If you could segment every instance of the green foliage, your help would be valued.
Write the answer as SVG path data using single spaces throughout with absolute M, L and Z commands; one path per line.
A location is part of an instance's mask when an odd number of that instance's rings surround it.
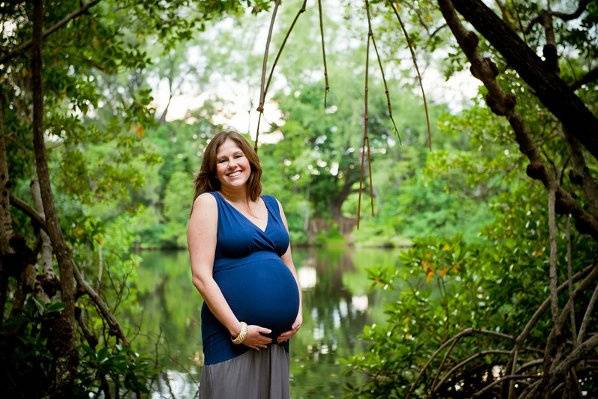
M 119 344 L 107 347 L 93 348 L 88 345 L 82 347 L 83 355 L 81 359 L 81 371 L 78 376 L 82 385 L 88 389 L 99 390 L 105 382 L 98 378 L 99 375 L 103 376 L 112 383 L 115 384 L 116 389 L 123 391 L 122 395 L 127 396 L 134 392 L 145 393 L 149 393 L 147 382 L 153 375 L 157 371 L 153 369 L 150 358 L 146 356 L 141 356 L 127 347 Z
M 197 123 L 190 124 L 179 122 L 165 123 L 154 129 L 148 131 L 145 136 L 149 147 L 159 155 L 161 162 L 154 168 L 150 168 L 145 171 L 147 184 L 134 192 L 135 201 L 145 205 L 144 211 L 139 214 L 136 225 L 140 246 L 145 247 L 186 248 L 186 227 L 193 196 L 193 175 L 198 169 L 201 162 L 201 156 L 204 147 L 216 128 L 204 119 L 200 119 Z
M 19 314 L 7 320 L 3 326 L 4 331 L 12 331 L 11 335 L 7 334 L 0 342 L 3 360 L 1 370 L 1 379 L 7 383 L 3 388 L 5 394 L 17 397 L 40 397 L 45 393 L 45 389 L 52 384 L 55 371 L 54 358 L 55 354 L 47 344 L 49 331 L 52 321 L 58 318 L 63 307 L 62 303 L 58 301 L 43 303 L 34 298 L 27 301 Z M 18 381 L 29 381 L 28 385 L 18 386 Z
M 347 359 L 345 363 L 354 372 L 360 372 L 370 376 L 365 384 L 348 391 L 352 397 L 404 397 L 422 367 L 439 345 L 466 327 L 479 328 L 517 335 L 531 314 L 548 295 L 546 282 L 548 257 L 545 200 L 543 190 L 538 186 L 531 188 L 526 180 L 510 181 L 511 190 L 493 197 L 489 208 L 494 220 L 482 229 L 480 241 L 468 242 L 458 237 L 446 238 L 430 236 L 416 239 L 413 247 L 404 253 L 398 266 L 370 271 L 370 279 L 377 285 L 393 293 L 394 299 L 388 302 L 386 309 L 386 322 L 365 327 L 361 338 L 368 343 L 366 350 Z M 575 251 L 573 262 L 574 272 L 587 265 L 597 250 L 596 244 L 577 234 L 573 234 L 572 244 Z M 497 342 L 482 338 L 468 338 L 459 342 L 452 355 L 457 359 L 462 359 L 483 348 L 496 347 L 501 348 L 506 342 Z M 527 344 L 543 347 L 548 332 L 546 323 L 542 320 L 534 330 Z M 432 381 L 440 356 L 416 387 L 416 397 L 427 397 L 425 386 Z M 559 264 L 565 264 L 566 243 L 562 232 L 559 238 Z M 504 359 L 483 359 L 485 365 L 503 364 Z M 561 232 L 565 230 L 566 219 L 560 221 Z M 550 314 L 544 314 L 543 320 L 547 320 Z

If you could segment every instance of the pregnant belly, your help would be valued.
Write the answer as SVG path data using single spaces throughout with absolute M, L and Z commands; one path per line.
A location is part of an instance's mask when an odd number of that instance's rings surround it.
M 288 268 L 278 256 L 270 256 L 258 259 L 254 259 L 229 269 L 219 271 L 214 274 L 214 278 L 235 315 L 241 321 L 268 328 L 272 330 L 271 336 L 276 336 L 285 331 L 290 330 L 298 312 L 299 302 L 299 292 L 295 279 Z

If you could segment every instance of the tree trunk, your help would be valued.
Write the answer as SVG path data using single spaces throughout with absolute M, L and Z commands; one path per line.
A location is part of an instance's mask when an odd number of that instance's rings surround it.
M 343 172 L 344 180 L 342 185 L 336 193 L 329 203 L 329 209 L 333 218 L 338 222 L 342 217 L 342 206 L 348 197 L 352 192 L 353 184 L 359 181 L 360 176 L 358 172 L 353 172 L 349 169 Z
M 52 248 L 51 241 L 47 233 L 42 229 L 40 229 L 40 237 L 42 241 L 41 249 L 42 253 L 41 258 L 42 268 L 41 272 L 46 273 L 44 274 L 48 275 L 52 274 Z M 35 210 L 41 215 L 42 219 L 44 214 L 43 202 L 41 196 L 40 188 L 39 183 L 37 179 L 33 179 L 30 186 L 32 198 L 35 205 Z
M 557 74 L 550 70 L 542 61 L 517 35 L 508 25 L 480 0 L 452 0 L 455 7 L 464 18 L 476 28 L 505 59 L 510 67 L 514 68 L 525 82 L 532 88 L 538 98 L 561 122 L 566 130 L 576 137 L 597 160 L 598 156 L 598 120 L 580 99 Z
M 43 123 L 42 52 L 43 7 L 42 0 L 33 0 L 33 26 L 31 74 L 33 109 L 33 143 L 35 154 L 36 169 L 40 187 L 41 196 L 43 201 L 45 217 L 49 235 L 55 250 L 60 272 L 61 297 L 64 307 L 59 319 L 54 325 L 52 336 L 48 344 L 56 357 L 56 374 L 54 396 L 59 397 L 69 397 L 71 392 L 76 374 L 77 362 L 77 353 L 75 349 L 74 329 L 75 323 L 75 284 L 73 272 L 74 266 L 70 252 L 63 237 L 55 211 L 46 154 L 43 132 Z
M 5 103 L 5 96 L 0 86 L 0 325 L 2 325 L 4 318 L 4 311 L 6 296 L 8 278 L 5 261 L 7 256 L 11 251 L 9 242 L 13 234 L 12 223 L 10 212 L 9 191 L 9 178 L 6 151 L 6 144 L 5 140 L 6 136 L 5 119 L 4 111 Z

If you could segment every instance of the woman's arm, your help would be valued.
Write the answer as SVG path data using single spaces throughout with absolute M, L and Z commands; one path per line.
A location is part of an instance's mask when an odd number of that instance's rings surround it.
M 292 326 L 292 330 L 286 332 L 280 335 L 278 339 L 279 342 L 289 339 L 293 335 L 294 335 L 301 326 L 303 322 L 302 315 L 302 292 L 296 270 L 295 266 L 292 259 L 291 246 L 290 241 L 289 245 L 286 251 L 281 257 L 283 263 L 287 266 L 294 277 L 299 291 L 299 308 L 297 317 L 295 321 Z M 289 232 L 288 225 L 281 203 L 277 200 L 281 217 L 287 231 L 287 233 Z
M 212 313 L 228 330 L 232 336 L 236 337 L 240 331 L 240 324 L 223 295 L 212 274 L 217 238 L 218 210 L 215 198 L 210 193 L 203 193 L 195 200 L 188 225 L 187 236 L 193 283 L 203 298 Z M 262 336 L 261 333 L 269 334 L 271 330 L 258 326 L 250 326 L 245 344 L 256 349 L 272 341 L 269 337 Z

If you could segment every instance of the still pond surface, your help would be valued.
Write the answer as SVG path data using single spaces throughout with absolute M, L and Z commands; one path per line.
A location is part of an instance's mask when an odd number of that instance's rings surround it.
M 299 333 L 291 340 L 291 395 L 294 399 L 305 398 L 337 398 L 342 396 L 343 387 L 348 380 L 345 367 L 338 360 L 360 350 L 363 346 L 359 336 L 365 324 L 384 322 L 383 308 L 390 294 L 379 289 L 372 289 L 366 271 L 370 267 L 399 264 L 399 250 L 337 248 L 333 249 L 311 248 L 296 248 L 292 254 L 303 291 L 303 307 L 304 323 Z M 159 381 L 153 383 L 152 398 L 198 398 L 199 374 L 203 361 L 200 330 L 200 311 L 202 300 L 190 281 L 190 272 L 187 252 L 141 252 L 142 262 L 138 278 L 141 302 L 137 311 L 130 312 L 141 315 L 133 320 L 140 328 L 134 342 L 141 353 L 156 353 L 157 360 L 166 367 Z M 351 382 L 356 383 L 354 375 Z

